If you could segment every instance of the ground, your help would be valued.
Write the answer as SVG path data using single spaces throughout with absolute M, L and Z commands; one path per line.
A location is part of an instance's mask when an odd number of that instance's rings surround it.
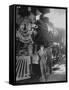
M 66 58 L 65 57 L 62 59 L 52 67 L 52 74 L 48 74 L 45 82 L 59 81 L 66 81 Z M 33 80 L 33 78 L 26 80 L 19 81 L 19 83 L 31 83 L 38 82 L 42 82 L 42 80 L 37 77 L 35 78 Z

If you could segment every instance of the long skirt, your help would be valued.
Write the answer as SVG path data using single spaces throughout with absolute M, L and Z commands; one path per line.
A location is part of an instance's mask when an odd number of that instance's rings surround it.
M 40 69 L 40 65 L 38 64 L 32 64 L 32 69 L 33 77 L 36 78 L 38 77 L 39 79 L 41 75 Z
M 45 82 L 46 80 L 46 58 L 45 60 L 44 56 L 42 56 L 40 62 L 41 74 L 41 81 Z

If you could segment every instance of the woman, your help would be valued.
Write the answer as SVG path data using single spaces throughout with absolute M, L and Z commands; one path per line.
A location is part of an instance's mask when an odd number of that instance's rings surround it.
M 41 74 L 41 81 L 45 82 L 46 80 L 46 59 L 47 61 L 46 53 L 46 49 L 45 51 L 43 46 L 41 46 L 40 49 L 39 53 L 40 57 L 40 62 Z
M 35 78 L 39 79 L 40 77 L 40 69 L 39 60 L 39 56 L 37 52 L 34 52 L 33 56 L 32 57 L 32 69 L 34 78 Z

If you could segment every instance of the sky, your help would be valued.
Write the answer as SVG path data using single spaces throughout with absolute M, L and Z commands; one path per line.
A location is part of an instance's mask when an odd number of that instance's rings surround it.
M 66 14 L 64 9 L 50 9 L 50 13 L 44 15 L 45 17 L 49 17 L 49 21 L 52 22 L 55 28 L 61 28 L 65 30 L 66 28 Z

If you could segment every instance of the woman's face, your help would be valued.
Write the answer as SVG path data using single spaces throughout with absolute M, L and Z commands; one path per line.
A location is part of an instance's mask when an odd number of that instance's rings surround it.
M 41 45 L 39 54 L 42 55 L 43 55 L 44 51 L 44 47 L 42 46 Z
M 43 45 L 42 47 L 41 45 L 41 51 L 45 50 L 44 49 Z

